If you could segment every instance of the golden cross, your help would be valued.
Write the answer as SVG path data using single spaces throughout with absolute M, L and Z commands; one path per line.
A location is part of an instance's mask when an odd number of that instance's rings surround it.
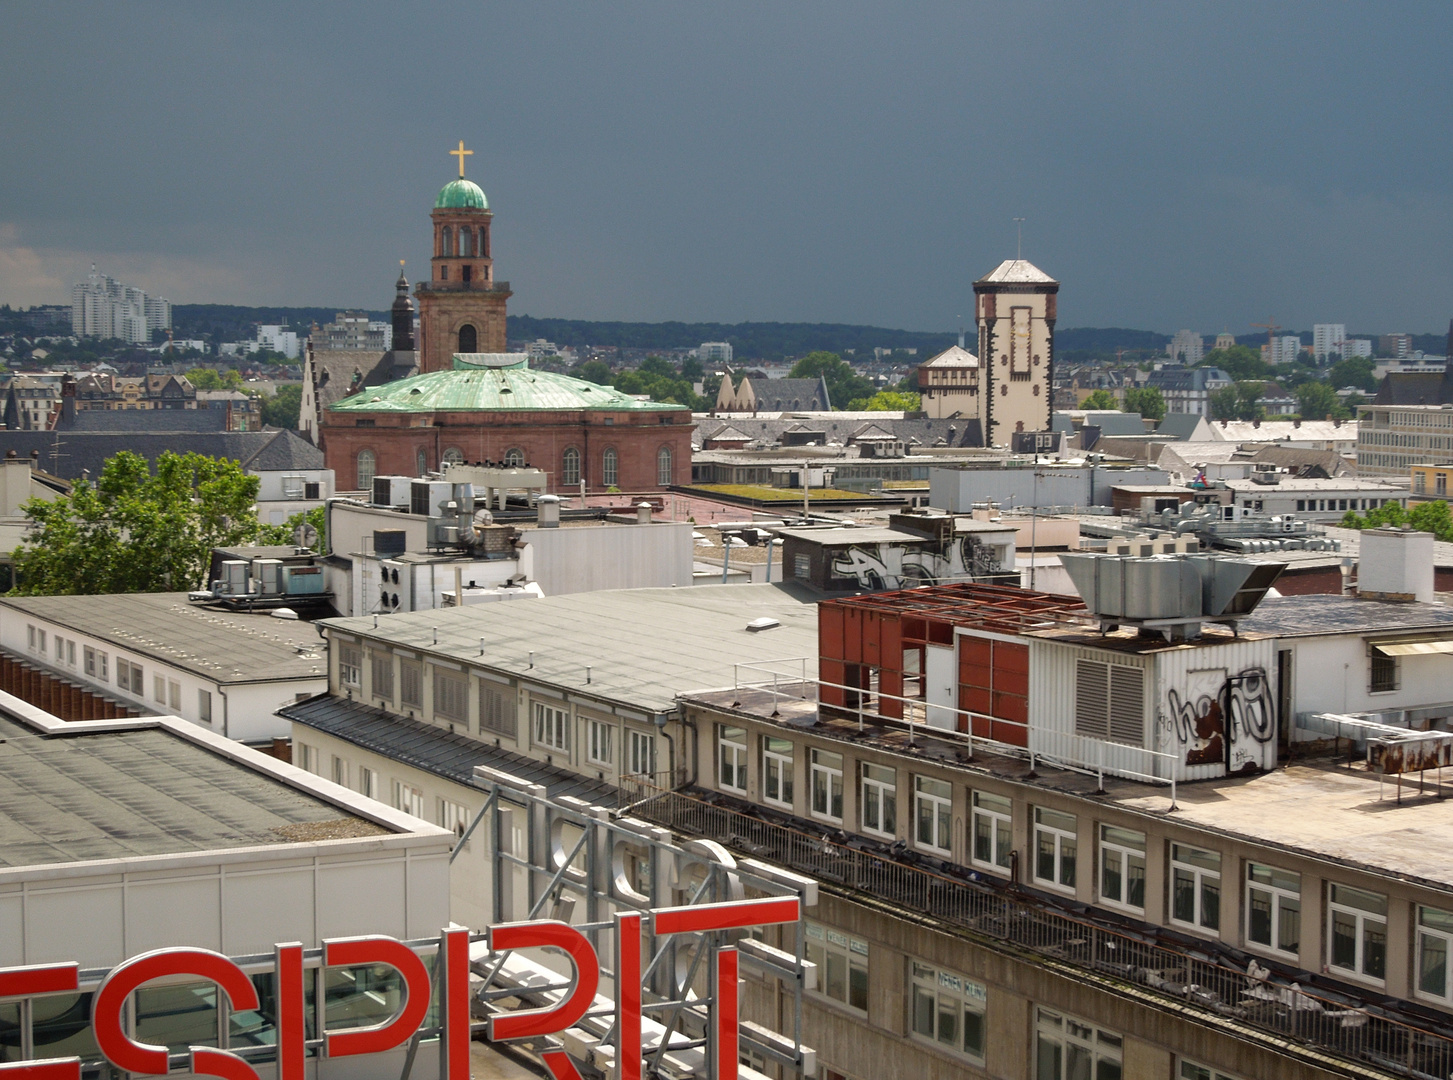
M 458 149 L 449 152 L 451 156 L 456 156 L 459 160 L 459 171 L 460 179 L 463 179 L 465 175 L 465 165 L 464 160 L 465 156 L 472 156 L 474 152 L 465 149 L 462 139 L 458 145 Z

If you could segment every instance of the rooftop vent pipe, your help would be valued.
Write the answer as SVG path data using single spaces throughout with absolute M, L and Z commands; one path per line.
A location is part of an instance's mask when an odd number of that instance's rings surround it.
M 560 500 L 558 496 L 546 494 L 538 497 L 537 502 L 537 523 L 539 528 L 558 528 L 560 519 Z

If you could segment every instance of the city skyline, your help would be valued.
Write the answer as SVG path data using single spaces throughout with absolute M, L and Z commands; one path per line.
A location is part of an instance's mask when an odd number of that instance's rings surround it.
M 461 138 L 474 153 L 466 166 L 496 210 L 496 258 L 521 314 L 585 319 L 830 322 L 948 331 L 971 309 L 971 283 L 1015 252 L 1017 217 L 1024 217 L 1024 256 L 1065 283 L 1059 324 L 1246 333 L 1256 321 L 1437 333 L 1448 320 L 1453 201 L 1440 118 L 1448 115 L 1448 87 L 1413 74 L 1437 68 L 1436 46 L 1453 17 L 1440 6 L 1167 8 L 1127 4 L 1090 12 L 1046 6 L 886 9 L 739 8 L 711 12 L 636 4 L 618 18 L 586 8 L 467 10 L 441 22 L 397 21 L 384 6 L 239 9 L 158 8 L 144 26 L 99 7 L 82 21 L 45 9 L 15 10 L 0 55 L 0 76 L 13 109 L 0 119 L 0 135 L 28 164 L 0 179 L 0 302 L 64 303 L 91 263 L 180 303 L 383 306 L 400 257 L 414 279 L 426 264 L 430 197 L 458 168 L 449 152 Z M 110 121 L 99 100 L 138 103 L 127 126 Z M 459 94 L 439 64 L 441 52 L 460 57 Z

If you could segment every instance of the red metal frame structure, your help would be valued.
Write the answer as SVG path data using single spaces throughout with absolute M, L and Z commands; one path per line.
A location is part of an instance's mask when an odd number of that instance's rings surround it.
M 907 656 L 916 649 L 918 671 L 923 673 L 927 646 L 953 647 L 956 627 L 983 632 L 959 651 L 957 698 L 960 731 L 966 729 L 971 715 L 975 735 L 1024 746 L 1027 740 L 1029 673 L 1027 643 L 1010 640 L 1032 630 L 1073 627 L 1099 629 L 1079 598 L 986 584 L 959 583 L 822 601 L 819 607 L 819 645 L 820 705 L 848 713 L 857 710 L 866 696 L 878 692 L 877 714 L 902 721 Z M 924 683 L 920 678 L 917 695 L 924 697 Z

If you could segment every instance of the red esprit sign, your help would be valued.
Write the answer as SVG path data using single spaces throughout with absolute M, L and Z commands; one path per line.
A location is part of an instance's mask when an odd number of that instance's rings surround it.
M 141 1075 L 166 1075 L 170 1069 L 167 1047 L 137 1042 L 126 1033 L 122 1020 L 127 1000 L 141 986 L 155 979 L 185 977 L 215 982 L 235 1010 L 256 1010 L 260 1003 L 251 977 L 226 956 L 199 947 L 160 949 L 130 958 L 107 973 L 92 997 L 92 1031 L 101 1053 L 115 1068 Z M 643 922 L 655 936 L 728 930 L 799 921 L 800 901 L 792 896 L 616 914 L 619 1080 L 642 1080 L 642 1018 L 641 947 Z M 540 920 L 488 927 L 486 939 L 491 952 L 552 947 L 568 955 L 576 973 L 568 993 L 554 1006 L 492 1016 L 486 1025 L 489 1040 L 504 1041 L 560 1034 L 578 1022 L 595 1001 L 601 969 L 595 949 L 582 933 L 562 921 Z M 325 967 L 385 965 L 397 971 L 406 989 L 401 1010 L 382 1025 L 322 1032 L 323 1054 L 329 1058 L 385 1052 L 405 1044 L 421 1027 L 431 1002 L 431 976 L 422 958 L 405 944 L 386 935 L 324 940 L 321 960 Z M 443 1080 L 469 1080 L 470 1013 L 468 928 L 444 929 L 437 953 Z M 290 943 L 275 946 L 278 1080 L 305 1080 L 306 1017 L 303 945 Z M 737 949 L 718 949 L 715 993 L 715 1054 L 710 1075 L 725 1078 L 737 1075 Z M 79 991 L 78 963 L 0 968 L 0 1000 Z M 217 1048 L 191 1047 L 189 1071 L 223 1080 L 259 1080 L 257 1071 L 242 1056 Z M 81 1080 L 80 1057 L 0 1064 L 0 1080 Z M 541 1055 L 555 1080 L 581 1080 L 578 1071 L 565 1052 L 547 1051 Z

